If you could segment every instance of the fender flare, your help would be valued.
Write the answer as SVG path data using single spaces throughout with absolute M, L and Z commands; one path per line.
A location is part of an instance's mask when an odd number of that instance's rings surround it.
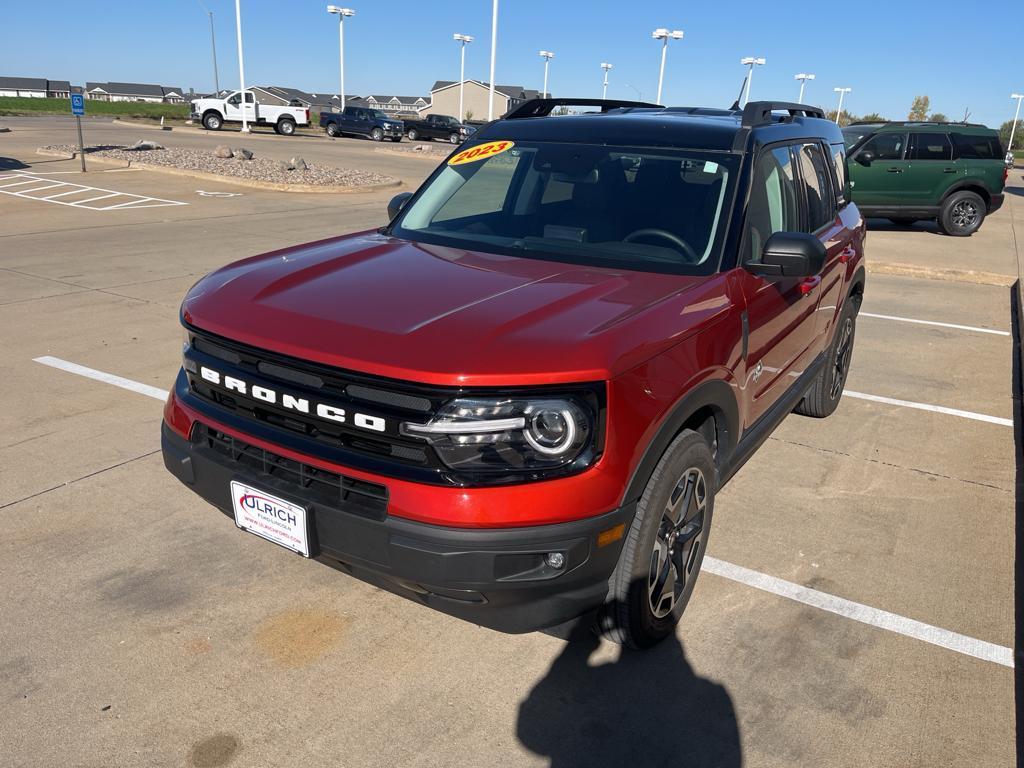
M 720 468 L 726 465 L 736 445 L 740 428 L 738 406 L 732 388 L 724 379 L 713 379 L 700 384 L 686 394 L 675 404 L 662 421 L 633 472 L 622 499 L 623 505 L 640 498 L 662 455 L 690 418 L 703 409 L 709 408 L 714 412 L 718 446 L 716 465 Z
M 981 196 L 988 207 L 991 203 L 991 193 L 984 182 L 979 179 L 964 179 L 953 184 L 944 192 L 940 201 L 939 206 L 941 207 L 950 196 L 960 191 L 968 191 L 975 192 Z

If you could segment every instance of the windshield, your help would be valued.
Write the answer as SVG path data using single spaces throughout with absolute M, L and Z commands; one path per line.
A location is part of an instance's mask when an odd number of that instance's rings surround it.
M 422 242 L 529 257 L 640 270 L 706 274 L 715 270 L 725 228 L 736 158 L 724 153 L 530 142 L 494 141 L 473 145 L 454 155 L 438 170 L 403 211 L 392 230 L 396 236 Z
M 846 149 L 850 150 L 866 137 L 871 134 L 881 126 L 880 125 L 857 125 L 848 127 L 842 129 Z

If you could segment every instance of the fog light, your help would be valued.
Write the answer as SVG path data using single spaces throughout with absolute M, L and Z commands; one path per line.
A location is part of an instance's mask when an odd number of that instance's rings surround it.
M 557 569 L 561 569 L 565 564 L 565 558 L 564 553 L 558 552 L 547 553 L 545 560 L 548 566 Z

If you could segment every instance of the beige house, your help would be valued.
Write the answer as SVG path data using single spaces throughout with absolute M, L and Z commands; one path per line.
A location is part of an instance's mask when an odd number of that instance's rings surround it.
M 460 119 L 484 120 L 488 118 L 488 106 L 489 84 L 474 80 L 465 80 L 464 85 L 464 114 L 459 115 L 459 81 L 437 81 L 431 89 L 431 103 L 418 109 L 421 116 L 432 113 L 454 116 Z M 497 118 L 524 101 L 540 97 L 540 92 L 518 86 L 496 85 L 494 93 L 493 116 Z

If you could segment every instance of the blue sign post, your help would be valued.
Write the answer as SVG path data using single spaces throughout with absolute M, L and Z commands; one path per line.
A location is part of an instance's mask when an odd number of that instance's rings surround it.
M 81 116 L 85 115 L 84 95 L 80 93 L 72 93 L 70 96 L 71 111 L 76 120 L 79 144 L 79 153 L 82 172 L 86 172 L 84 152 L 84 144 L 81 123 Z

